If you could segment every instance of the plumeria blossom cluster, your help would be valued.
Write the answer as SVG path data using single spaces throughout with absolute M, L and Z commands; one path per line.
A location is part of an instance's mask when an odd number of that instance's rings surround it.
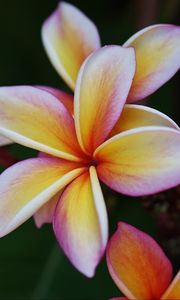
M 0 87 L 0 129 L 2 144 L 12 141 L 39 151 L 38 157 L 19 162 L 3 172 L 0 177 L 0 237 L 8 234 L 33 215 L 38 228 L 45 223 L 52 222 L 55 235 L 63 251 L 78 270 L 90 278 L 94 275 L 95 269 L 105 251 L 108 238 L 108 219 L 100 181 L 117 192 L 132 196 L 148 195 L 173 187 L 180 183 L 180 131 L 178 126 L 167 116 L 153 109 L 141 105 L 129 104 L 150 95 L 175 74 L 180 65 L 180 28 L 172 25 L 157 25 L 149 27 L 137 33 L 122 46 L 109 46 L 101 47 L 98 33 L 94 24 L 76 8 L 66 3 L 61 3 L 56 10 L 43 25 L 42 34 L 45 48 L 54 66 L 74 92 L 74 97 L 54 88 L 38 86 L 34 87 L 30 86 Z
M 107 264 L 111 275 L 116 284 L 126 297 L 127 298 L 122 297 L 111 299 L 112 300 L 137 300 L 141 299 L 150 300 L 158 299 L 167 300 L 179 300 L 180 294 L 180 270 L 172 281 L 173 272 L 171 263 L 154 239 L 143 232 L 128 224 L 120 222 L 117 230 L 108 243 L 107 252 Z

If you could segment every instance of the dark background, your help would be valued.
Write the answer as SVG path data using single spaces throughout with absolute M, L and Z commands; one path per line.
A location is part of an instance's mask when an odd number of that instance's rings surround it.
M 98 268 L 95 278 L 87 279 L 73 268 L 59 249 L 56 242 L 50 225 L 44 226 L 41 230 L 37 230 L 31 219 L 17 230 L 0 240 L 0 299 L 6 300 L 23 299 L 39 300 L 50 299 L 106 299 L 120 295 L 109 275 L 104 260 Z M 0 7 L 0 85 L 44 85 L 55 86 L 68 91 L 66 86 L 51 65 L 46 55 L 41 42 L 40 31 L 42 23 L 51 13 L 55 9 L 58 2 L 57 0 L 14 0 L 6 1 L 0 0 Z M 96 24 L 101 36 L 102 44 L 122 44 L 134 33 L 139 29 L 151 24 L 160 23 L 168 23 L 179 24 L 180 0 L 170 0 L 164 1 L 144 0 L 103 0 L 91 1 L 86 0 L 73 1 L 68 1 L 84 11 Z M 110 227 L 111 233 L 115 230 L 117 221 L 124 220 L 142 229 L 158 239 L 164 245 L 168 255 L 174 264 L 175 271 L 179 260 L 178 252 L 167 247 L 159 234 L 158 216 L 154 214 L 154 207 L 150 209 L 148 205 L 142 203 L 148 199 L 132 199 L 113 193 L 110 197 L 105 189 L 107 204 L 111 222 Z M 167 114 L 180 124 L 179 93 L 180 76 L 177 75 L 146 101 L 151 106 L 156 108 Z M 36 156 L 36 151 L 17 145 L 5 147 L 15 159 L 21 160 L 30 156 Z M 177 248 L 178 236 L 175 240 Z

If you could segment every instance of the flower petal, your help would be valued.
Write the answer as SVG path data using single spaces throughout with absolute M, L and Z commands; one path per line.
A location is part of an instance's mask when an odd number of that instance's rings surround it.
M 164 294 L 161 298 L 163 300 L 179 300 L 180 298 L 180 271 L 179 271 Z
M 180 184 L 180 132 L 174 129 L 162 127 L 155 127 L 143 127 L 126 131 L 113 137 L 100 146 L 95 152 L 94 156 L 98 163 L 97 171 L 101 180 L 113 189 L 124 194 L 135 196 L 140 196 L 155 193 L 175 186 Z
M 34 87 L 22 86 L 17 87 L 4 87 L 0 88 L 0 132 L 12 140 L 18 143 L 50 154 L 56 156 L 71 160 L 79 160 L 78 156 L 81 156 L 81 151 L 77 141 L 76 136 L 73 119 L 63 104 L 58 101 L 54 96 L 47 92 Z
M 74 111 L 76 131 L 80 145 L 87 152 L 92 153 L 94 149 L 104 141 L 114 126 L 119 117 L 127 97 L 135 71 L 135 64 L 134 49 L 126 49 L 119 46 L 106 46 L 92 54 L 84 63 L 80 70 L 77 81 L 75 92 L 75 106 Z
M 74 111 L 74 107 L 73 103 L 74 105 L 73 99 L 74 101 L 73 95 L 67 93 L 56 88 L 54 88 L 46 86 L 37 86 L 37 87 L 50 93 L 63 103 L 64 105 L 71 115 L 73 115 Z
M 136 60 L 137 66 L 135 75 L 132 86 L 128 98 L 128 102 L 132 102 L 140 100 L 148 96 L 154 92 L 166 82 L 177 72 L 180 67 L 180 26 L 176 26 L 167 24 L 160 24 L 147 27 L 134 35 L 122 46 L 127 47 L 134 47 L 136 55 Z
M 30 217 L 43 205 L 65 186 L 84 171 L 84 168 L 80 168 L 80 164 L 74 162 L 70 162 L 56 158 L 34 158 L 20 162 L 5 170 L 0 176 L 0 236 L 4 236 L 16 228 L 24 222 Z
M 14 143 L 9 139 L 7 138 L 2 135 L 0 135 L 0 146 L 3 146 L 8 145 Z
M 77 75 L 81 65 L 86 58 L 87 58 L 89 54 L 100 47 L 100 41 L 98 32 L 93 22 L 88 18 L 78 9 L 72 5 L 61 1 L 57 8 L 54 12 L 45 22 L 42 28 L 42 37 L 45 49 L 53 65 L 59 74 L 66 82 L 70 87 L 70 88 L 74 89 Z
M 110 136 L 113 136 L 124 131 L 135 128 L 147 126 L 163 126 L 177 129 L 179 130 L 178 126 L 174 121 L 164 114 L 156 110 L 146 106 L 129 104 L 130 105 L 125 105 L 125 106 L 119 119 L 110 134 Z
M 38 210 L 34 215 L 34 220 L 37 227 L 40 228 L 45 224 L 48 223 L 52 223 L 53 217 L 57 203 L 59 199 L 61 194 L 62 194 L 63 190 L 62 190 L 59 192 L 51 199 Z
M 108 235 L 107 215 L 103 197 L 95 169 L 94 167 L 90 167 L 90 172 L 87 172 L 76 179 L 65 189 L 57 206 L 54 218 L 54 229 L 56 237 L 63 250 L 74 266 L 81 272 L 88 277 L 92 277 L 94 275 L 95 269 L 104 252 L 106 246 Z
M 119 222 L 117 230 L 108 243 L 107 252 L 107 262 L 110 274 L 117 285 L 126 296 L 129 299 L 138 299 L 145 300 L 160 299 L 160 297 L 169 284 L 172 277 L 172 267 L 170 262 L 160 247 L 151 237 L 132 226 L 122 222 Z

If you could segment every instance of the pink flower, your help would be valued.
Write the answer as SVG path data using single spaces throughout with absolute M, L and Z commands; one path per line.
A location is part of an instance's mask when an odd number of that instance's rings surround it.
M 157 299 L 168 300 L 180 300 L 180 271 L 172 281 L 172 265 L 160 247 L 151 237 L 132 226 L 122 222 L 119 222 L 117 230 L 108 243 L 107 252 L 107 264 L 111 275 L 116 284 L 126 297 L 127 298 L 114 298 L 114 300 L 123 299 L 140 300 L 153 300 Z

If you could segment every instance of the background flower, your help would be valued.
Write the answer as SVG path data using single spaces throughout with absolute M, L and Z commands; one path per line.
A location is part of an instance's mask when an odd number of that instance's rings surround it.
M 178 300 L 180 296 L 180 270 L 173 280 L 173 272 L 171 263 L 157 243 L 151 237 L 132 226 L 122 222 L 119 222 L 117 231 L 115 233 L 111 238 L 108 244 L 107 251 L 107 262 L 110 274 L 119 288 L 127 298 L 125 299 L 133 299 L 152 300 L 156 299 L 171 300 Z M 118 300 L 125 298 L 116 298 Z

